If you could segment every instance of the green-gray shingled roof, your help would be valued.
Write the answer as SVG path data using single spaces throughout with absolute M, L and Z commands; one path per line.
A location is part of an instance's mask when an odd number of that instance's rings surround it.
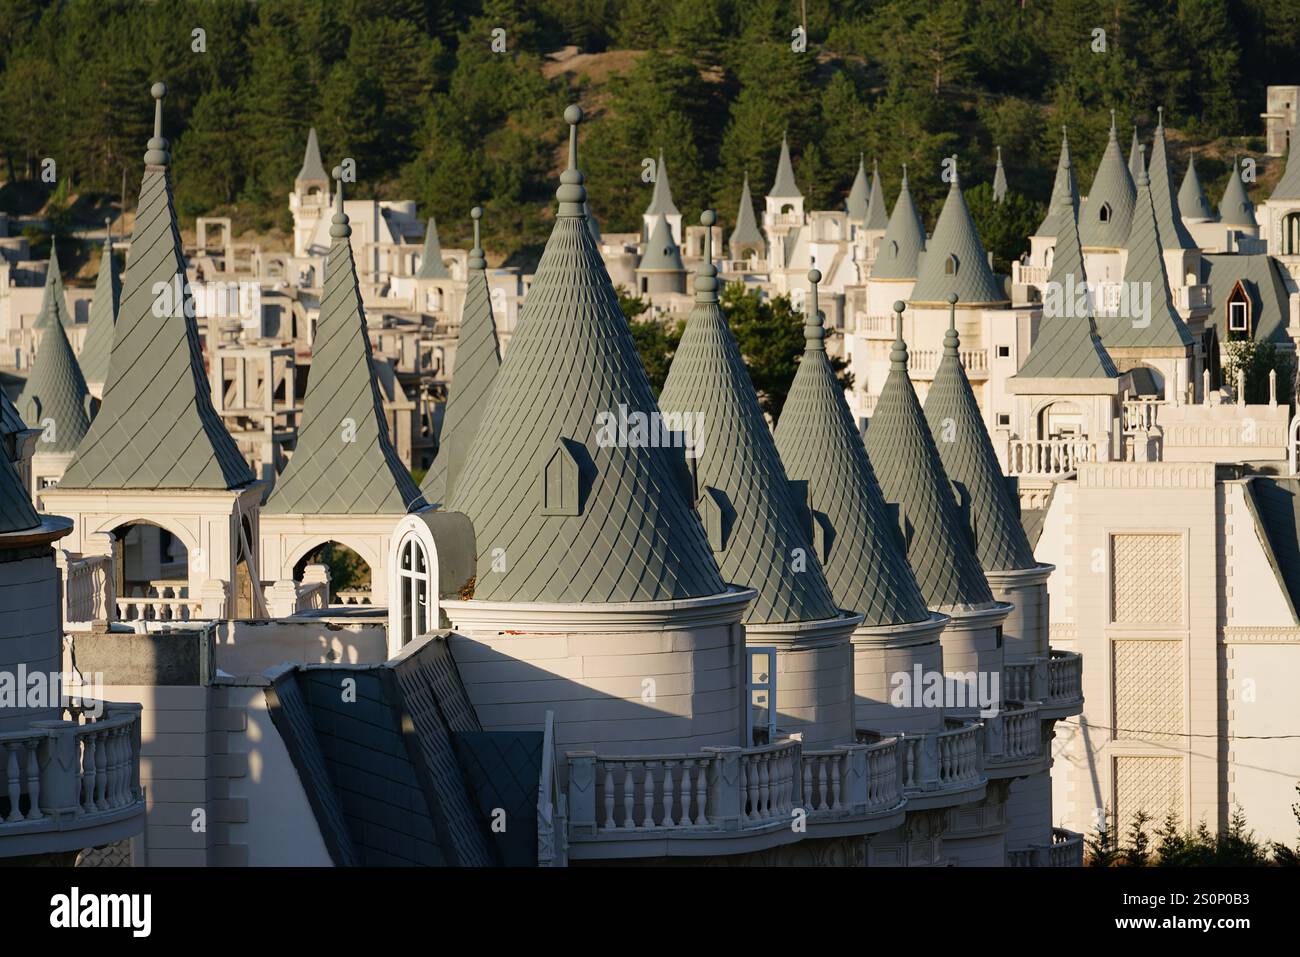
M 902 338 L 900 313 L 898 334 L 891 352 L 890 370 L 883 386 L 865 438 L 866 451 L 879 480 L 884 499 L 896 509 L 909 560 L 928 605 L 938 611 L 969 610 L 991 605 L 994 599 L 961 520 L 954 494 L 907 371 L 907 350 Z
M 910 193 L 905 167 L 899 194 L 878 251 L 877 257 L 872 266 L 871 275 L 872 279 L 916 279 L 920 255 L 926 247 L 926 241 L 924 227 Z
M 1178 193 L 1178 209 L 1181 216 L 1188 220 L 1214 220 L 1216 216 L 1207 198 L 1196 170 L 1194 154 L 1189 154 L 1188 166 Z
M 1129 290 L 1141 290 L 1142 302 L 1150 290 L 1150 315 L 1134 316 L 1129 314 L 1097 317 L 1098 332 L 1107 349 L 1148 347 L 1155 348 L 1190 348 L 1194 343 L 1193 337 L 1175 309 L 1171 299 L 1157 224 L 1153 192 L 1159 189 L 1158 184 L 1153 184 L 1146 171 L 1139 172 L 1138 189 L 1132 226 L 1127 246 L 1127 255 L 1123 281 Z
M 428 220 L 420 267 L 416 274 L 416 278 L 423 279 L 450 279 L 451 275 L 443 259 L 435 218 L 431 217 Z
M 1132 177 L 1121 156 L 1112 115 L 1108 142 L 1086 200 L 1081 204 L 1078 214 L 1078 227 L 1081 246 L 1091 248 L 1123 248 L 1130 228 L 1135 197 L 1135 189 Z
M 121 295 L 121 285 L 111 247 L 111 237 L 106 237 L 101 254 L 99 273 L 91 306 L 88 327 L 78 359 L 86 381 L 104 383 L 108 376 L 115 327 Z
M 342 180 L 336 179 L 335 214 L 330 229 L 332 241 L 325 263 L 323 292 L 312 352 L 311 366 L 295 450 L 262 510 L 272 514 L 400 514 L 426 506 L 419 489 L 392 447 L 375 370 L 350 242 L 351 229 L 343 211 Z
M 19 411 L 24 420 L 43 430 L 38 449 L 43 452 L 73 452 L 89 428 L 88 392 L 86 384 L 64 329 L 60 323 L 51 323 L 41 335 L 41 343 L 26 383 L 17 403 Z
M 16 433 L 25 431 L 27 427 L 15 405 L 3 388 L 0 388 L 0 436 L 7 437 Z
M 637 268 L 641 270 L 684 272 L 684 268 L 678 247 L 673 238 L 666 216 L 657 216 Z
M 787 139 L 783 133 L 781 148 L 775 180 L 772 187 L 767 195 L 773 198 L 796 198 L 802 196 L 795 182 Z
M 1256 476 L 1245 481 L 1245 503 L 1256 528 L 1256 534 L 1263 545 L 1266 557 L 1288 606 L 1293 624 L 1300 624 L 1300 540 L 1296 534 L 1300 524 L 1300 481 L 1293 477 L 1279 478 Z
M 897 526 L 884 499 L 861 438 L 824 347 L 824 332 L 821 324 L 805 326 L 805 349 L 775 430 L 775 443 L 789 478 L 806 486 L 806 503 L 824 573 L 838 607 L 863 614 L 866 626 L 885 626 L 925 620 L 929 614 L 924 596 L 906 557 Z
M 1234 157 L 1233 167 L 1219 204 L 1219 220 L 1222 224 L 1230 226 L 1258 226 L 1254 210 L 1254 206 L 1248 195 L 1240 175 L 1239 165 L 1236 157 Z
M 999 202 L 1003 201 L 1008 191 L 1008 186 L 1002 159 L 1000 145 L 997 149 L 997 156 L 995 172 L 992 187 L 993 198 Z
M 651 201 L 645 211 L 645 215 L 663 216 L 680 214 L 674 203 L 663 151 L 660 150 L 659 158 Z
M 1151 160 L 1148 174 L 1152 199 L 1162 249 L 1194 249 L 1198 247 L 1184 224 L 1179 211 L 1177 193 L 1168 159 L 1167 143 L 1163 123 L 1163 109 L 1161 109 L 1159 122 L 1154 134 Z
M 635 415 L 651 419 L 659 410 L 605 266 L 585 224 L 583 178 L 577 167 L 577 126 L 582 110 L 570 105 L 565 118 L 571 124 L 569 166 L 562 175 L 557 216 L 464 469 L 451 498 L 451 506 L 472 520 L 479 552 L 475 599 L 504 601 L 615 602 L 681 599 L 721 594 L 725 586 L 686 491 L 688 476 L 681 449 L 664 448 L 635 434 L 618 436 L 609 421 Z
M 1239 281 L 1249 301 L 1253 338 L 1258 342 L 1271 341 L 1280 344 L 1288 343 L 1289 286 L 1290 276 L 1281 261 L 1265 253 L 1255 254 L 1206 254 L 1203 258 L 1205 269 L 1204 282 L 1211 286 L 1211 302 L 1214 306 L 1206 322 L 1217 327 L 1220 342 L 1228 341 L 1227 312 L 1224 304 Z
M 329 177 L 323 165 L 315 128 L 311 127 L 309 131 L 303 163 L 296 177 L 297 181 L 328 181 Z
M 916 283 L 909 298 L 915 302 L 946 302 L 950 295 L 956 294 L 964 304 L 1006 303 L 1007 299 L 1004 289 L 991 271 L 986 252 L 965 201 L 956 172 L 939 218 L 920 258 Z
M 55 244 L 51 242 L 51 252 L 48 264 L 40 309 L 33 325 L 33 329 L 39 330 L 47 328 L 56 319 L 59 324 L 66 328 L 73 326 L 75 321 L 67 306 Z
M 501 362 L 499 346 L 486 274 L 486 262 L 481 244 L 480 229 L 481 209 L 473 209 L 475 241 L 467 264 L 467 288 L 458 334 L 454 368 L 445 409 L 437 454 L 421 486 L 425 499 L 431 503 L 445 503 L 463 468 Z
M 1070 204 L 1069 220 L 1071 229 L 1077 229 L 1076 223 L 1079 204 L 1079 196 L 1068 144 L 1068 134 L 1063 130 L 1062 141 L 1056 174 L 1047 212 L 1035 235 L 1043 237 L 1054 237 L 1058 235 L 1060 225 L 1057 218 L 1062 214 L 1062 197 L 1068 197 Z
M 1300 159 L 1296 149 L 1297 137 L 1300 127 L 1294 127 L 1289 141 L 1290 145 L 1285 160 L 1286 165 L 1283 173 L 1270 196 L 1270 199 L 1279 200 L 1285 199 L 1289 200 L 1300 199 Z
M 757 225 L 747 174 L 744 181 L 736 223 L 727 243 L 734 259 L 741 245 L 754 244 L 763 249 L 766 245 L 764 237 Z
M 791 489 L 739 349 L 718 302 L 716 271 L 711 260 L 711 247 L 706 238 L 706 256 L 695 281 L 696 299 L 658 402 L 666 416 L 678 415 L 683 423 L 703 422 L 694 460 L 697 507 L 709 530 L 712 547 L 725 581 L 754 588 L 758 593 L 746 612 L 746 624 L 822 620 L 837 617 L 838 609 L 812 548 L 809 530 Z M 714 222 L 711 212 L 702 219 L 708 227 Z
M 1128 160 L 1128 167 L 1131 177 L 1136 181 L 1139 169 L 1140 143 L 1138 129 L 1135 125 L 1133 132 Z
M 26 487 L 14 465 L 5 454 L 0 454 L 0 533 L 8 533 L 26 531 L 35 528 L 41 524 L 41 518 L 33 506 Z
M 167 143 L 161 132 L 163 84 L 155 84 L 155 131 L 149 141 L 108 376 L 100 409 L 59 484 L 63 488 L 126 489 L 233 489 L 254 481 L 250 468 L 213 407 L 196 324 L 180 299 L 190 300 L 180 234 L 177 228 L 169 173 Z M 171 309 L 157 308 L 167 304 L 154 290 L 162 288 L 172 290 Z M 176 289 L 185 289 L 183 297 L 175 297 Z
M 976 399 L 960 360 L 958 335 L 953 322 L 956 313 L 953 309 L 944 343 L 943 356 L 924 404 L 924 411 L 946 474 L 953 484 L 960 512 L 975 544 L 976 555 L 985 572 L 1033 568 L 1037 564 L 1018 515 L 1018 509 L 1000 467 Z
M 1057 236 L 1040 325 L 1030 352 L 1015 378 L 1116 378 L 1118 373 L 1098 334 L 1088 299 L 1078 294 L 1087 279 L 1070 197 L 1062 194 L 1058 198 L 1057 219 L 1060 229 Z M 1076 308 L 1081 297 L 1083 310 Z
M 889 220 L 889 212 L 884 197 L 877 161 L 873 160 L 873 170 L 871 182 L 870 200 L 864 228 L 871 230 L 883 230 L 887 228 Z
M 870 200 L 870 190 L 865 171 L 864 160 L 860 154 L 860 161 L 846 203 L 846 211 L 850 221 L 865 223 L 869 212 Z

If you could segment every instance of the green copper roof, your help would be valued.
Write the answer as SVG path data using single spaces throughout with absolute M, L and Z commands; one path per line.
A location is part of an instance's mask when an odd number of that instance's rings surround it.
M 889 213 L 885 201 L 878 169 L 878 163 L 873 159 L 873 169 L 871 185 L 870 200 L 864 228 L 872 230 L 883 230 L 887 228 L 889 220 Z
M 697 509 L 710 531 L 711 543 L 724 581 L 755 588 L 758 594 L 747 610 L 746 624 L 820 620 L 836 617 L 839 611 L 813 550 L 808 527 L 794 497 L 748 373 L 718 301 L 718 283 L 707 231 L 705 257 L 695 280 L 696 300 L 658 402 L 665 415 L 681 415 L 683 423 L 701 417 L 708 431 L 695 460 Z M 716 219 L 710 210 L 700 220 L 708 228 Z
M 914 279 L 917 275 L 920 254 L 926 247 L 924 227 L 910 193 L 906 170 L 904 166 L 900 191 L 871 271 L 871 279 Z
M 324 168 L 322 161 L 315 128 L 311 127 L 309 131 L 302 167 L 296 177 L 296 181 L 328 181 L 329 177 Z
M 421 258 L 421 264 L 416 274 L 416 278 L 425 279 L 450 279 L 451 275 L 443 260 L 435 218 L 429 217 L 427 225 L 424 247 Z
M 1079 197 L 1069 149 L 1067 132 L 1063 129 L 1062 141 L 1054 184 L 1047 212 L 1035 235 L 1045 237 L 1054 237 L 1058 235 L 1060 226 L 1057 220 L 1062 210 L 1062 198 L 1067 197 L 1070 202 L 1069 223 L 1071 229 L 1077 229 L 1077 218 L 1079 203 Z
M 647 435 L 658 407 L 601 256 L 585 226 L 583 177 L 577 166 L 577 127 L 583 112 L 574 104 L 564 114 L 570 125 L 570 157 L 558 191 L 558 214 L 465 465 L 451 497 L 451 506 L 472 520 L 479 552 L 475 599 L 504 601 L 614 602 L 680 599 L 721 593 L 725 588 L 701 525 L 686 496 L 687 473 L 680 448 L 664 448 Z
M 661 148 L 659 158 L 651 201 L 645 211 L 646 215 L 662 216 L 673 215 L 680 215 L 674 202 L 663 152 Z
M 1040 324 L 1029 355 L 1017 374 L 1017 378 L 1115 378 L 1118 374 L 1098 335 L 1089 299 L 1081 291 L 1086 285 L 1087 279 L 1070 197 L 1062 194 L 1058 196 L 1057 221 L 1061 228 L 1057 235 Z
M 1180 215 L 1186 220 L 1214 220 L 1216 216 L 1205 194 L 1196 170 L 1194 154 L 1189 154 L 1189 163 L 1178 194 L 1178 207 Z
M 1127 165 L 1131 176 L 1135 182 L 1139 169 L 1139 163 L 1140 143 L 1138 129 L 1136 125 L 1134 127 L 1129 156 Z
M 33 329 L 38 330 L 46 329 L 55 318 L 65 329 L 72 326 L 76 323 L 68 309 L 58 261 L 56 245 L 52 242 L 40 309 L 33 325 Z
M 0 387 L 0 436 L 7 437 L 16 433 L 26 430 L 27 426 L 24 422 L 15 405 L 4 390 Z
M 903 534 L 909 560 L 928 605 L 937 610 L 968 609 L 993 603 L 993 596 L 973 552 L 967 531 L 963 526 L 951 486 L 907 372 L 907 350 L 902 338 L 902 302 L 894 304 L 898 315 L 898 331 L 891 354 L 890 371 L 883 386 L 864 443 L 886 501 L 897 508 L 898 526 Z
M 758 227 L 753 209 L 753 203 L 746 174 L 736 222 L 728 242 L 733 258 L 738 258 L 737 251 L 742 244 L 757 244 L 762 250 L 766 244 L 763 236 Z
M 955 305 L 950 305 L 949 327 L 944 342 L 943 356 L 924 404 L 925 414 L 946 474 L 953 484 L 961 514 L 975 544 L 976 555 L 985 572 L 1032 568 L 1037 564 L 1018 515 L 1018 509 L 1003 475 L 976 399 L 960 360 L 958 335 L 955 326 Z
M 993 274 L 984 248 L 964 198 L 955 169 L 950 189 L 935 227 L 920 258 L 917 279 L 910 297 L 913 302 L 946 302 L 950 295 L 956 294 L 965 304 L 1007 303 L 1006 291 Z
M 79 357 L 79 363 L 87 381 L 102 383 L 107 380 L 114 333 L 121 295 L 121 284 L 111 247 L 111 236 L 106 236 L 100 259 L 99 273 L 90 312 L 88 327 Z
M 156 101 L 154 136 L 149 140 L 118 318 L 114 334 L 110 369 L 100 409 L 59 484 L 64 488 L 127 489 L 228 489 L 247 485 L 255 477 L 213 407 L 195 320 L 186 314 L 185 301 L 191 300 L 167 165 L 170 158 L 161 130 L 163 83 L 151 88 Z M 171 309 L 155 289 L 171 289 Z
M 469 254 L 466 293 L 458 334 L 454 368 L 440 434 L 438 452 L 420 488 L 428 502 L 442 504 L 448 499 L 448 486 L 453 487 L 462 470 L 479 425 L 487 399 L 501 362 L 497 335 L 486 274 L 486 263 L 480 237 L 481 208 L 476 207 L 470 212 L 474 222 L 474 245 Z M 592 222 L 588 211 L 587 222 Z
M 1125 244 L 1131 223 L 1135 194 L 1133 180 L 1120 154 L 1112 112 L 1112 121 L 1107 144 L 1087 198 L 1079 208 L 1079 238 L 1083 247 L 1122 248 Z
M 864 161 L 860 154 L 860 162 L 846 202 L 846 209 L 849 220 L 864 223 L 869 213 L 870 199 L 870 192 L 866 177 Z
M 802 196 L 795 182 L 789 150 L 787 137 L 783 134 L 782 143 L 775 180 L 771 189 L 767 195 L 773 198 L 794 198 Z
M 1232 226 L 1258 226 L 1253 207 L 1241 178 L 1238 160 L 1234 157 L 1232 170 L 1219 204 L 1219 220 L 1222 224 Z
M 668 271 L 683 272 L 684 268 L 679 249 L 673 239 L 672 233 L 666 217 L 660 215 L 656 220 L 645 246 L 642 256 L 637 268 L 641 270 Z
M 1152 156 L 1148 173 L 1152 198 L 1161 245 L 1165 249 L 1196 249 L 1196 244 L 1185 227 L 1179 212 L 1176 190 L 1167 156 L 1167 147 L 1163 119 L 1163 108 L 1158 111 L 1160 117 L 1153 139 Z
M 1162 348 L 1184 348 L 1193 346 L 1193 338 L 1172 304 L 1157 225 L 1154 192 L 1158 192 L 1158 185 L 1154 187 L 1146 171 L 1142 170 L 1139 175 L 1134 215 L 1127 247 L 1127 257 L 1123 279 L 1128 288 L 1140 290 L 1144 296 L 1150 290 L 1150 315 L 1134 316 L 1130 308 L 1121 316 L 1097 317 L 1098 331 L 1107 349 L 1151 347 Z
M 1300 126 L 1292 129 L 1284 172 L 1271 194 L 1270 199 L 1300 199 L 1300 159 L 1297 155 L 1296 145 Z
M 823 324 L 805 324 L 805 349 L 775 431 L 775 443 L 790 479 L 806 484 L 806 503 L 818 541 L 818 555 L 836 603 L 840 608 L 864 614 L 867 626 L 895 625 L 927 619 L 927 604 L 905 555 L 903 545 L 839 383 L 825 351 Z
M 274 514 L 401 514 L 426 505 L 416 484 L 392 447 L 375 371 L 349 237 L 352 232 L 344 210 L 342 176 L 336 175 L 335 211 L 330 229 L 331 246 L 326 258 L 320 314 L 312 347 L 312 360 L 295 449 L 262 510 Z
M 62 324 L 52 323 L 41 335 L 41 345 L 17 405 L 24 420 L 43 430 L 37 449 L 43 452 L 70 452 L 75 450 L 89 428 L 87 387 Z
M 7 533 L 25 531 L 35 528 L 41 524 L 41 519 L 33 506 L 27 490 L 17 470 L 6 455 L 0 454 L 0 533 Z
M 995 173 L 992 186 L 993 198 L 998 202 L 1002 202 L 1007 194 L 1008 188 L 1005 172 L 1002 160 L 1001 149 L 999 145 L 996 149 L 997 153 L 997 157 Z

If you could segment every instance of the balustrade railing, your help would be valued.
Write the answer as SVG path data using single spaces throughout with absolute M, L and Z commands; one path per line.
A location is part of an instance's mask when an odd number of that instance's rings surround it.
M 897 745 L 899 784 L 904 794 L 971 787 L 981 781 L 981 760 L 979 744 L 980 725 L 971 721 L 948 729 L 897 734 Z M 875 731 L 860 729 L 857 734 L 859 742 L 880 742 L 883 736 Z
M 902 799 L 899 777 L 899 756 L 897 739 L 891 738 L 870 744 L 858 744 L 802 753 L 803 799 L 810 817 L 861 814 L 896 807 Z
M 91 555 L 64 558 L 64 622 L 87 622 L 101 620 L 110 620 L 115 617 L 113 558 L 109 555 Z
M 1165 404 L 1165 400 L 1139 399 L 1137 400 L 1125 400 L 1122 404 L 1122 420 L 1123 428 L 1126 433 L 1135 432 L 1139 430 L 1151 430 L 1157 425 L 1159 408 Z
M 983 751 L 986 765 L 999 765 L 1027 761 L 1042 756 L 1041 720 L 1038 703 L 1008 700 L 999 713 L 983 720 L 984 732 L 984 746 Z
M 143 585 L 127 586 L 126 593 L 116 599 L 118 618 L 123 621 L 145 620 L 168 621 L 192 620 L 201 618 L 202 601 L 198 597 L 190 597 L 188 584 L 176 582 L 158 581 Z
M 914 372 L 923 374 L 932 373 L 938 369 L 943 357 L 942 350 L 932 349 L 919 349 L 909 352 L 909 369 Z M 977 350 L 959 350 L 959 358 L 968 376 L 979 376 L 988 372 L 988 351 L 984 349 Z
M 340 589 L 335 593 L 339 604 L 348 605 L 371 605 L 373 597 L 372 588 L 353 588 L 349 589 Z
M 1052 828 L 1051 844 L 1035 844 L 1028 847 L 1016 849 L 1008 849 L 1006 856 L 1006 864 L 1010 867 L 1081 867 L 1083 863 L 1084 840 L 1081 834 L 1058 828 Z
M 1097 443 L 1087 439 L 1068 438 L 1064 439 L 1013 439 L 1009 441 L 1007 475 L 1065 475 L 1075 472 L 1081 462 L 1097 461 Z
M 1048 662 L 1048 701 L 1077 700 L 1082 698 L 1082 654 L 1054 649 Z

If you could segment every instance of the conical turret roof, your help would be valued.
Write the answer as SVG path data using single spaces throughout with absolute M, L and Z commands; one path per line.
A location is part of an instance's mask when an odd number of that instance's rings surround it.
M 685 272 L 678 247 L 674 241 L 671 230 L 665 217 L 661 216 L 655 220 L 655 224 L 645 245 L 642 256 L 637 268 L 643 270 Z
M 1077 185 L 1070 155 L 1067 132 L 1063 129 L 1061 149 L 1059 154 L 1057 170 L 1047 212 L 1035 235 L 1042 237 L 1053 237 L 1058 236 L 1060 225 L 1056 220 L 1062 208 L 1062 198 L 1068 198 L 1070 203 L 1069 228 L 1077 231 L 1077 218 L 1079 203 Z
M 52 322 L 56 321 L 66 329 L 72 327 L 75 322 L 67 307 L 55 242 L 51 242 L 51 249 L 40 308 L 32 328 L 38 330 L 47 329 Z
M 60 323 L 50 323 L 42 335 L 41 345 L 17 405 L 24 420 L 43 430 L 38 449 L 43 452 L 73 452 L 85 436 L 89 426 L 87 386 L 63 327 Z
M 1182 220 L 1178 207 L 1177 194 L 1167 156 L 1167 148 L 1163 118 L 1163 108 L 1159 112 L 1159 121 L 1153 138 L 1152 157 L 1148 174 L 1152 199 L 1161 246 L 1165 249 L 1195 249 L 1196 245 Z
M 929 607 L 942 611 L 967 610 L 991 605 L 994 599 L 961 520 L 954 495 L 907 371 L 907 350 L 902 338 L 902 304 L 896 303 L 898 330 L 891 356 L 891 365 L 866 434 L 865 445 L 886 502 L 895 505 L 909 560 Z
M 1291 200 L 1300 199 L 1300 158 L 1297 154 L 1296 145 L 1300 140 L 1300 128 L 1293 127 L 1288 153 L 1285 160 L 1286 165 L 1283 173 L 1270 196 L 1271 200 Z
M 946 302 L 949 296 L 955 294 L 966 304 L 1004 303 L 1008 301 L 1004 289 L 994 276 L 988 262 L 988 257 L 965 201 L 955 168 L 951 186 L 938 220 L 920 259 L 917 281 L 910 297 L 913 302 Z
M 1080 207 L 1078 225 L 1080 242 L 1084 248 L 1122 248 L 1125 244 L 1131 223 L 1135 196 L 1135 189 L 1131 175 L 1120 154 L 1112 111 L 1112 121 L 1107 144 L 1087 198 Z
M 474 598 L 494 601 L 615 602 L 681 599 L 722 593 L 725 586 L 686 491 L 689 476 L 679 450 L 648 441 L 647 433 L 659 410 L 603 262 L 585 225 L 583 177 L 577 166 L 577 126 L 583 114 L 575 104 L 565 111 L 570 127 L 570 164 L 561 177 L 558 214 L 465 466 L 451 497 L 451 507 L 466 514 L 474 525 L 479 556 Z
M 1135 125 L 1133 132 L 1128 160 L 1128 167 L 1131 177 L 1136 181 L 1139 169 L 1139 161 L 1140 143 L 1138 129 Z
M 15 433 L 24 431 L 28 428 L 18 411 L 16 406 L 4 390 L 0 387 L 0 437 L 7 438 Z M 0 450 L 1 456 L 4 450 Z
M 5 455 L 0 454 L 0 534 L 27 531 L 35 528 L 41 525 L 41 518 L 33 506 L 25 486 L 16 468 Z
M 747 174 L 744 181 L 740 203 L 735 226 L 729 238 L 728 243 L 734 259 L 737 248 L 743 244 L 756 244 L 764 248 L 766 244 L 764 237 L 757 225 Z
M 885 202 L 877 162 L 873 159 L 873 170 L 871 182 L 870 200 L 864 228 L 870 230 L 883 230 L 887 228 L 889 220 L 889 212 Z
M 1189 154 L 1188 166 L 1178 194 L 1178 207 L 1180 215 L 1186 220 L 1214 220 L 1216 216 L 1206 196 L 1196 170 L 1194 154 Z
M 121 294 L 121 286 L 111 246 L 111 236 L 107 236 L 101 254 L 99 273 L 90 312 L 88 327 L 79 357 L 79 362 L 86 381 L 100 383 L 107 381 L 114 334 Z
M 1008 186 L 1002 159 L 1001 149 L 999 145 L 996 149 L 997 155 L 995 173 L 992 186 L 993 197 L 995 201 L 1000 202 L 1004 200 L 1008 190 Z
M 101 407 L 59 484 L 62 488 L 165 489 L 231 489 L 249 484 L 255 477 L 213 407 L 189 293 L 180 234 L 176 223 L 168 165 L 170 157 L 161 130 L 163 83 L 152 87 L 155 100 L 155 129 L 148 148 L 107 379 Z M 158 289 L 170 289 L 161 299 Z M 171 308 L 158 308 L 169 299 Z
M 865 171 L 864 159 L 860 156 L 860 162 L 846 204 L 848 219 L 853 222 L 864 223 L 869 213 L 870 199 L 870 192 Z
M 1033 568 L 1037 564 L 1019 519 L 1018 509 L 1003 475 L 976 399 L 960 359 L 960 341 L 955 326 L 955 304 L 950 307 L 949 327 L 944 342 L 943 356 L 924 404 L 925 415 L 946 473 L 955 490 L 958 506 L 974 544 L 979 563 L 986 572 Z
M 927 248 L 924 227 L 910 193 L 905 166 L 900 191 L 871 271 L 871 279 L 916 279 L 920 254 Z
M 470 212 L 474 222 L 474 245 L 468 258 L 467 287 L 458 335 L 454 369 L 449 389 L 437 454 L 421 486 L 425 500 L 440 505 L 445 503 L 461 472 L 477 431 L 487 399 L 501 363 L 499 346 L 486 274 L 486 263 L 480 237 L 481 208 L 476 207 Z
M 773 198 L 800 198 L 802 195 L 795 182 L 787 139 L 783 133 L 781 148 L 775 180 L 771 189 L 767 195 Z
M 805 348 L 775 431 L 775 443 L 790 479 L 806 484 L 806 498 L 824 572 L 838 607 L 863 614 L 867 626 L 885 626 L 925 620 L 929 614 L 921 589 L 907 560 L 897 526 L 884 499 L 861 438 L 825 350 L 823 323 L 805 323 Z
M 651 201 L 645 211 L 646 216 L 655 216 L 681 215 L 673 200 L 670 183 L 663 152 L 661 148 L 659 155 L 658 163 Z
M 344 210 L 342 170 L 335 168 L 335 211 L 330 229 L 331 245 L 326 258 L 321 308 L 312 349 L 312 361 L 295 450 L 262 510 L 270 514 L 401 514 L 425 506 L 418 487 L 392 447 L 372 359 L 371 349 L 350 242 L 351 228 Z
M 1232 226 L 1258 226 L 1253 206 L 1241 178 L 1237 158 L 1234 157 L 1233 167 L 1219 204 L 1219 219 L 1222 224 Z
M 695 460 L 697 509 L 703 517 L 724 581 L 756 588 L 757 595 L 747 610 L 746 624 L 822 620 L 836 617 L 840 613 L 811 546 L 809 531 L 794 497 L 748 373 L 718 301 L 718 282 L 712 261 L 711 230 L 706 232 L 704 260 L 695 279 L 696 299 L 658 402 L 665 415 L 679 415 L 683 424 L 699 417 L 706 423 L 710 440 L 700 444 Z M 710 210 L 700 218 L 707 229 L 717 220 Z
M 426 233 L 420 267 L 416 274 L 416 278 L 423 279 L 450 279 L 451 275 L 447 267 L 444 263 L 435 219 L 431 215 L 427 223 Z
M 300 181 L 328 181 L 329 178 L 324 168 L 318 143 L 316 130 L 313 126 L 309 131 L 303 162 L 295 180 Z

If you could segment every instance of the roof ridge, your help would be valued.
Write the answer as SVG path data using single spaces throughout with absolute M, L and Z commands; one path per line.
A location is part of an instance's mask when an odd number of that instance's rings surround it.
M 899 193 L 871 271 L 871 279 L 913 279 L 917 277 L 920 254 L 926 247 L 926 238 L 923 224 L 910 193 L 905 163 Z

